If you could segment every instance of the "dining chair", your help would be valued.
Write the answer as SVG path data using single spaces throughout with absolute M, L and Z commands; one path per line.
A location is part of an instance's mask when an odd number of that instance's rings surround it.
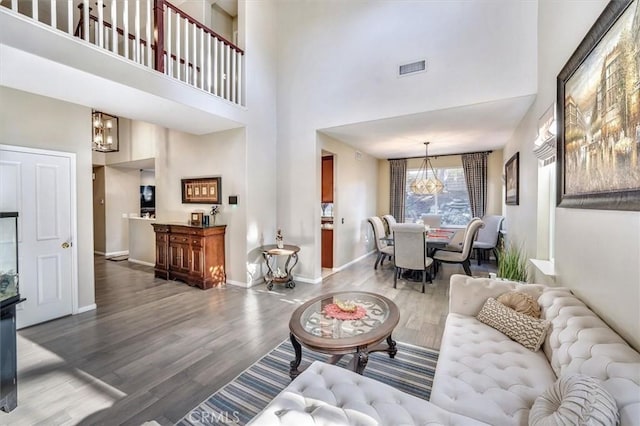
M 421 220 L 425 226 L 429 226 L 431 228 L 440 228 L 441 226 L 442 215 L 432 214 L 424 214 L 421 216 Z
M 444 247 L 440 250 L 461 252 L 462 250 L 468 226 L 472 221 L 481 220 L 479 217 L 473 217 L 467 224 L 464 229 L 458 230 L 449 243 Z
M 394 240 L 394 263 L 395 267 L 394 282 L 394 288 L 396 288 L 398 276 L 403 269 L 418 271 L 422 271 L 422 293 L 425 293 L 425 285 L 428 275 L 430 284 L 432 282 L 431 275 L 427 271 L 433 263 L 433 259 L 427 256 L 426 252 L 425 229 L 423 224 L 416 224 L 404 223 L 394 225 L 392 229 Z
M 378 264 L 382 265 L 384 261 L 384 257 L 387 256 L 390 258 L 394 256 L 393 246 L 392 246 L 381 240 L 381 238 L 385 237 L 386 235 L 383 222 L 378 216 L 374 216 L 367 219 L 372 227 L 377 251 L 377 255 L 376 260 L 374 264 L 374 269 L 377 269 Z
M 461 264 L 463 267 L 466 275 L 471 276 L 471 272 L 469 259 L 471 254 L 474 240 L 480 228 L 484 226 L 484 222 L 481 220 L 472 220 L 467 226 L 465 232 L 465 236 L 461 252 L 441 250 L 436 251 L 433 256 L 433 259 L 436 264 L 443 263 Z
M 391 235 L 392 233 L 392 226 L 396 224 L 397 222 L 393 215 L 387 214 L 388 215 L 383 215 L 382 218 L 383 220 L 386 224 L 387 235 Z
M 473 244 L 473 249 L 476 251 L 477 263 L 480 266 L 483 255 L 491 251 L 493 252 L 496 259 L 496 263 L 498 263 L 499 255 L 499 251 L 497 248 L 498 240 L 501 227 L 504 220 L 504 216 L 496 215 L 491 215 L 485 216 L 482 219 L 486 225 L 478 231 L 477 237 Z

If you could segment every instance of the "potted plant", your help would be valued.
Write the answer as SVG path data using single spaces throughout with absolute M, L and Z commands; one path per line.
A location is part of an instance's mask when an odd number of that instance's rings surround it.
M 528 277 L 527 264 L 527 260 L 525 255 L 521 248 L 512 243 L 506 247 L 504 246 L 499 249 L 500 254 L 499 255 L 497 277 L 512 281 L 527 282 Z

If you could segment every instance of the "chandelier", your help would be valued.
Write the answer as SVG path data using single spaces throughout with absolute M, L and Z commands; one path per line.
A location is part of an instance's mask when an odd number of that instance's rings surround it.
M 444 189 L 444 184 L 437 178 L 434 170 L 428 157 L 428 148 L 429 142 L 425 142 L 425 157 L 415 179 L 410 186 L 411 192 L 415 194 L 426 195 L 433 195 L 442 193 Z M 429 170 L 431 171 L 432 177 L 429 177 Z
M 115 152 L 119 150 L 118 125 L 118 117 L 109 114 L 94 110 L 92 113 L 92 148 L 94 151 L 105 152 Z

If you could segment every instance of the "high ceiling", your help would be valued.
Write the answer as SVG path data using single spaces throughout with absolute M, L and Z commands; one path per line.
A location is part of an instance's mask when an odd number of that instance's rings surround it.
M 281 83 L 282 117 L 298 120 L 300 114 L 289 114 L 289 110 L 305 112 L 318 130 L 378 158 L 410 157 L 424 155 L 424 142 L 430 140 L 429 153 L 444 154 L 498 149 L 504 147 L 532 103 L 537 91 L 537 1 L 485 0 L 434 0 L 389 2 L 381 0 L 294 2 L 282 0 L 278 14 L 280 51 L 278 67 Z M 422 60 L 426 62 L 426 71 L 399 77 L 398 66 Z

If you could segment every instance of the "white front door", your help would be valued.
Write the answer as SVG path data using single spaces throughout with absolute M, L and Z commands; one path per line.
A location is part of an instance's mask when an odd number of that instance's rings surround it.
M 18 306 L 17 319 L 17 327 L 21 328 L 71 314 L 73 309 L 72 242 L 71 196 L 71 158 L 67 155 L 44 154 L 34 150 L 26 149 L 22 151 L 2 148 L 0 152 L 0 211 L 16 211 L 20 214 L 18 219 L 19 261 L 19 279 L 20 295 L 27 300 Z

